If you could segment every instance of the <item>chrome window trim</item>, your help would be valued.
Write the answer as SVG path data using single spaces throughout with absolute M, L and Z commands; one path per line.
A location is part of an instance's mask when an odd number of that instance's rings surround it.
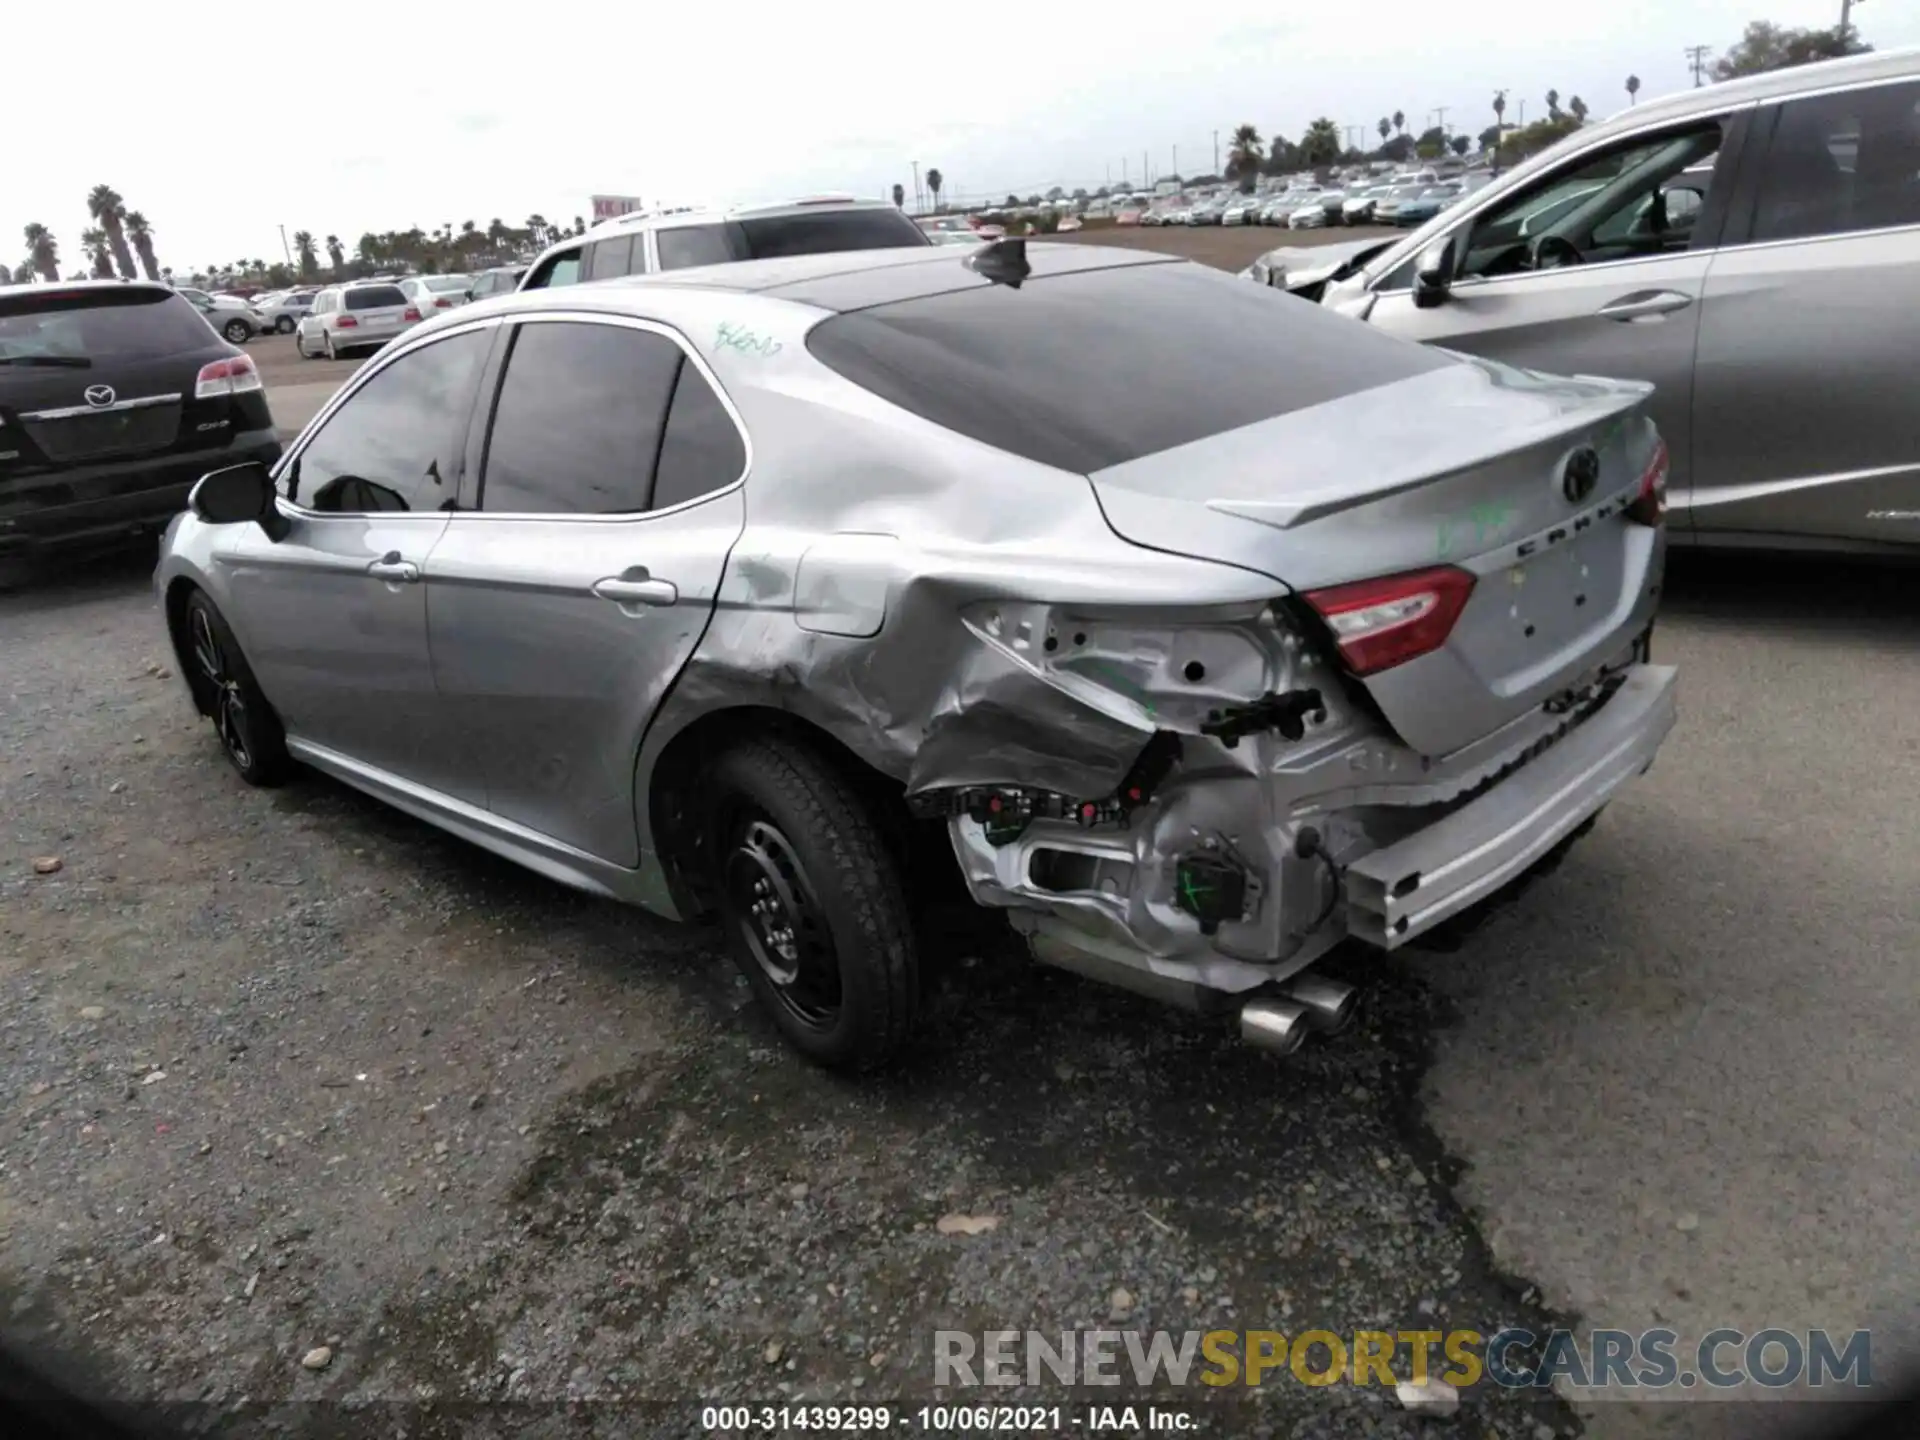
M 547 523 L 636 524 L 686 511 L 743 488 L 753 469 L 754 454 L 751 436 L 731 396 L 708 363 L 679 331 L 665 323 L 642 317 L 581 310 L 554 310 L 501 317 L 500 323 L 593 323 L 637 330 L 658 335 L 676 345 L 714 391 L 741 439 L 744 460 L 741 472 L 734 480 L 670 507 L 613 514 L 463 510 L 451 512 L 451 521 L 533 521 Z M 502 368 L 502 382 L 512 362 L 509 354 L 507 366 Z M 484 495 L 484 453 L 481 480 Z
M 177 393 L 154 395 L 116 402 L 101 407 L 87 404 L 30 412 L 21 412 L 18 417 L 22 421 L 58 420 L 86 415 L 108 414 L 162 405 L 182 401 L 185 394 Z

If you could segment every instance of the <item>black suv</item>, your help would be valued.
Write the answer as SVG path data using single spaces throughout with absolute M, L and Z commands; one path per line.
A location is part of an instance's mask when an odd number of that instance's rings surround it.
M 249 460 L 272 464 L 281 454 L 259 372 L 250 357 L 218 336 L 189 301 L 164 284 L 105 281 L 0 287 L 0 557 L 53 545 L 163 529 L 203 473 Z

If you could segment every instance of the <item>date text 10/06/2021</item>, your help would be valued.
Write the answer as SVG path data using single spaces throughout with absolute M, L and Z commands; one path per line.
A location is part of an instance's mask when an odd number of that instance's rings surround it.
M 902 1410 L 886 1405 L 849 1406 L 827 1405 L 737 1405 L 705 1406 L 701 1413 L 702 1429 L 721 1434 L 784 1434 L 802 1432 L 868 1434 L 889 1431 L 928 1433 L 977 1433 L 1138 1432 L 1179 1433 L 1195 1428 L 1195 1418 L 1185 1410 L 1149 1405 L 1050 1406 L 932 1405 Z

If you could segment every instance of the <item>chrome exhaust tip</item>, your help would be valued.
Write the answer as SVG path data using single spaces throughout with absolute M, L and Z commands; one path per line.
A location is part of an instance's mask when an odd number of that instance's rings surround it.
M 1290 998 L 1304 1009 L 1315 1030 L 1325 1034 L 1334 1034 L 1345 1028 L 1352 1021 L 1360 992 L 1354 987 L 1326 977 L 1307 974 L 1297 978 L 1283 987 Z
M 1239 1019 L 1242 1038 L 1250 1044 L 1274 1054 L 1284 1056 L 1297 1050 L 1314 1027 L 1310 1019 L 1310 1012 L 1303 1006 L 1288 1000 L 1272 998 L 1257 998 L 1246 1003 L 1241 1009 Z

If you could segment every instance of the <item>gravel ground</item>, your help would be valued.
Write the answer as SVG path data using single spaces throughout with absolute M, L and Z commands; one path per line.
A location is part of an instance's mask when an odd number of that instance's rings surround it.
M 172 676 L 142 554 L 73 568 L 0 598 L 6 660 L 0 709 L 0 1089 L 11 1109 L 0 1135 L 0 1269 L 16 1338 L 90 1362 L 119 1394 L 227 1405 L 313 1399 L 650 1401 L 653 1433 L 696 1428 L 699 1401 L 801 1399 L 914 1402 L 933 1397 L 931 1330 L 1082 1327 L 1418 1329 L 1545 1319 L 1489 1267 L 1412 1100 L 1442 1004 L 1403 970 L 1384 970 L 1360 1028 L 1286 1063 L 1252 1052 L 1223 1030 L 1022 962 L 993 927 L 957 926 L 928 1043 L 903 1074 L 854 1085 L 793 1059 L 752 1008 L 710 930 L 680 928 L 557 888 L 316 776 L 260 793 L 233 776 Z M 1431 1433 L 1383 1390 L 1286 1384 L 1219 1395 L 1176 1394 L 1209 1434 L 1352 1436 Z M 1568 1411 L 1485 1389 L 1470 1393 L 1459 1433 L 1533 1439 L 1575 1427 Z M 955 1214 L 998 1222 L 972 1236 L 941 1231 Z M 1065 1403 L 1060 1388 L 991 1397 Z

